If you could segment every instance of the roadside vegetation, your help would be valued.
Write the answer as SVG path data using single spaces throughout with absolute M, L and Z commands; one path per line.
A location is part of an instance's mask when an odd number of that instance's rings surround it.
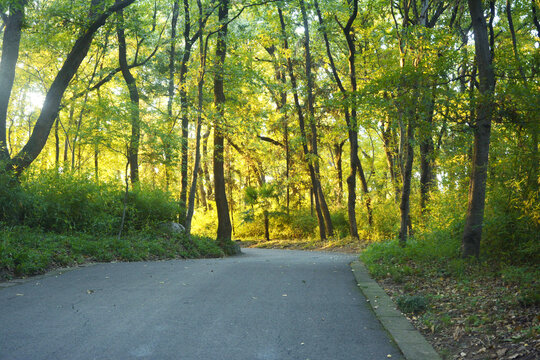
M 169 193 L 142 184 L 126 194 L 123 188 L 104 183 L 98 184 L 84 175 L 60 174 L 50 171 L 43 171 L 37 176 L 29 176 L 17 181 L 7 176 L 0 176 L 0 218 L 4 220 L 0 225 L 0 280 L 39 274 L 53 268 L 71 266 L 87 262 L 132 261 L 181 258 L 219 257 L 224 255 L 214 240 L 207 237 L 194 235 L 188 237 L 185 233 L 172 231 L 168 224 L 175 220 L 178 212 L 178 204 Z

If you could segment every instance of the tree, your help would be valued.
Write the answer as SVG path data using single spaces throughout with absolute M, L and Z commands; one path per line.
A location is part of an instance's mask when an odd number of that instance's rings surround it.
M 97 12 L 103 4 L 102 0 L 91 0 L 89 14 L 90 23 L 82 32 L 75 42 L 71 50 L 47 92 L 41 111 L 29 139 L 21 151 L 10 159 L 6 144 L 6 118 L 7 108 L 10 98 L 18 55 L 24 15 L 24 7 L 27 3 L 23 1 L 11 3 L 7 26 L 4 31 L 4 41 L 2 47 L 2 60 L 0 64 L 0 82 L 5 83 L 7 88 L 0 93 L 0 136 L 0 147 L 3 159 L 7 164 L 7 169 L 19 175 L 34 161 L 44 147 L 51 129 L 56 119 L 62 97 L 69 84 L 88 52 L 94 35 L 112 14 L 132 4 L 136 0 L 126 0 L 118 2 L 101 12 Z
M 136 81 L 128 66 L 127 57 L 127 53 L 125 33 L 124 18 L 123 11 L 119 9 L 117 17 L 117 30 L 119 62 L 123 78 L 128 89 L 130 100 L 130 111 L 131 135 L 128 150 L 128 162 L 130 169 L 130 176 L 132 184 L 135 184 L 139 182 L 139 154 L 140 138 L 141 134 L 140 125 L 139 94 Z M 120 0 L 116 0 L 117 5 Z
M 469 9 L 474 33 L 476 61 L 479 75 L 479 97 L 477 101 L 475 116 L 476 120 L 473 126 L 474 140 L 472 162 L 472 173 L 470 179 L 467 215 L 462 241 L 462 257 L 479 257 L 485 204 L 487 173 L 489 162 L 489 152 L 495 81 L 490 44 L 481 0 L 468 0 Z
M 229 208 L 227 200 L 225 185 L 224 162 L 224 138 L 223 119 L 225 111 L 224 77 L 223 76 L 226 53 L 229 4 L 229 0 L 219 0 L 218 16 L 218 20 L 221 25 L 217 34 L 217 40 L 215 54 L 216 59 L 214 81 L 214 104 L 217 110 L 214 120 L 214 152 L 213 156 L 214 174 L 214 182 L 216 206 L 218 218 L 217 239 L 221 247 L 225 249 L 230 247 L 232 226 L 229 215 Z

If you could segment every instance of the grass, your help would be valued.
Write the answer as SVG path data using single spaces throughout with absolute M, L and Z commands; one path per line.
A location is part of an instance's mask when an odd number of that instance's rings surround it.
M 94 236 L 82 233 L 60 234 L 45 232 L 21 226 L 0 229 L 0 279 L 9 279 L 15 277 L 21 277 L 43 273 L 54 268 L 70 266 L 87 262 L 136 261 L 181 258 L 222 257 L 223 252 L 214 241 L 206 237 L 194 236 L 188 239 L 185 235 L 153 231 L 139 232 L 127 235 L 119 239 L 114 236 Z

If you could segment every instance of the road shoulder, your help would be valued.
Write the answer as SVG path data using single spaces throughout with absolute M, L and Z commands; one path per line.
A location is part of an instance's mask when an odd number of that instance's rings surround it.
M 402 314 L 396 307 L 392 300 L 378 284 L 376 281 L 371 278 L 365 266 L 361 261 L 358 260 L 351 263 L 351 268 L 359 288 L 363 293 L 380 322 L 393 339 L 407 360 L 441 360 L 441 358 L 434 349 L 427 341 Z

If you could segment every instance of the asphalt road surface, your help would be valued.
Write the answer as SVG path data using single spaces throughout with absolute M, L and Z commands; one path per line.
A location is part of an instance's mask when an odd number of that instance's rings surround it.
M 22 284 L 0 290 L 0 359 L 18 360 L 61 359 L 108 359 L 241 360 L 272 359 L 351 360 L 402 359 L 399 351 L 387 336 L 357 287 L 349 265 L 355 256 L 332 253 L 277 250 L 244 249 L 244 255 L 222 259 L 182 260 L 149 262 L 100 264 L 68 271 L 62 274 L 30 279 Z

